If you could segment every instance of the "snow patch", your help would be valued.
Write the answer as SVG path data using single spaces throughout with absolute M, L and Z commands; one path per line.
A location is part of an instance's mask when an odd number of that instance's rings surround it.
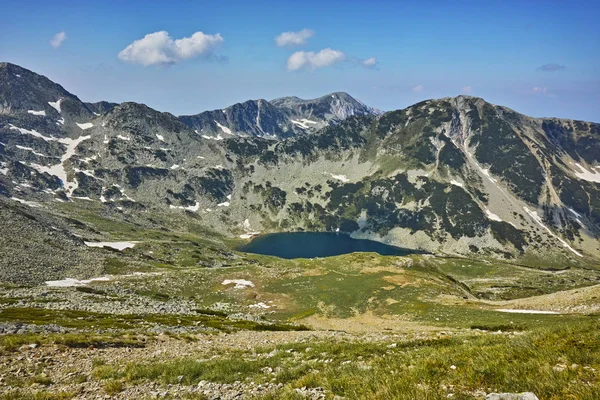
M 60 99 L 55 102 L 48 102 L 48 104 L 52 107 L 57 110 L 57 112 L 61 113 L 61 106 L 60 106 L 62 99 Z
M 232 135 L 232 131 L 227 127 L 221 124 L 215 120 L 215 123 L 224 133 Z
M 76 199 L 89 201 L 93 201 L 95 200 L 87 196 L 74 196 L 71 198 Z
M 71 196 L 73 192 L 78 186 L 77 181 L 69 182 L 67 178 L 67 172 L 63 164 L 75 154 L 76 147 L 82 142 L 91 138 L 91 136 L 82 136 L 76 139 L 66 138 L 62 138 L 58 139 L 54 138 L 47 138 L 41 135 L 40 136 L 47 141 L 57 141 L 67 146 L 67 148 L 60 160 L 60 163 L 49 167 L 36 164 L 31 164 L 32 167 L 42 173 L 46 172 L 59 178 L 62 182 L 69 197 Z
M 217 137 L 213 137 L 206 135 L 201 135 L 203 139 L 215 140 L 219 141 L 220 140 L 224 140 L 224 138 L 219 134 L 218 133 Z
M 22 204 L 28 205 L 28 206 L 36 208 L 41 206 L 39 203 L 31 201 L 28 201 L 14 197 L 9 198 L 14 201 L 16 201 Z
M 520 309 L 497 309 L 494 311 L 497 311 L 507 313 L 528 314 L 560 314 L 559 312 L 551 311 L 538 310 Z
M 129 137 L 123 136 L 119 134 L 118 136 L 117 134 L 117 138 L 124 141 L 129 141 L 132 139 Z
M 201 205 L 197 202 L 192 206 L 179 206 L 169 205 L 169 208 L 172 209 L 180 209 L 196 212 L 199 210 L 200 206 Z
M 527 208 L 528 207 L 523 207 L 526 213 L 539 225 L 547 231 L 550 235 L 554 237 L 561 242 L 561 244 L 575 254 L 580 257 L 583 257 L 583 255 L 574 249 L 565 241 L 552 232 L 547 226 L 543 224 L 542 220 L 538 214 L 537 215 L 537 211 L 532 211 Z
M 300 121 L 295 120 L 291 120 L 292 123 L 302 128 L 303 129 L 309 129 L 309 126 L 304 123 Z
M 165 140 L 164 141 L 164 136 L 157 134 L 156 135 L 157 139 L 164 142 Z
M 22 134 L 27 134 L 35 137 L 40 138 L 46 141 L 56 141 L 57 139 L 53 137 L 47 137 L 38 132 L 34 130 L 29 130 L 22 128 L 17 127 L 11 124 L 9 124 L 9 129 L 18 131 Z
M 230 203 L 231 202 L 227 201 L 225 202 L 223 202 L 216 205 L 219 207 L 229 207 Z
M 97 247 L 101 248 L 103 247 L 107 247 L 122 251 L 123 250 L 129 248 L 133 248 L 137 242 L 128 242 L 124 241 L 118 242 L 89 242 L 85 241 L 84 244 L 89 247 Z
M 93 124 L 91 123 L 85 123 L 79 124 L 81 123 L 76 123 L 77 126 L 83 130 L 85 130 L 93 127 Z
M 485 210 L 485 211 L 489 219 L 494 221 L 501 222 L 502 222 L 502 219 L 497 215 L 491 212 L 490 210 L 486 209 Z
M 38 116 L 46 116 L 46 114 L 44 110 L 40 111 L 30 110 L 26 111 L 30 114 L 32 114 Z
M 243 239 L 249 239 L 255 236 L 260 234 L 260 232 L 254 231 L 252 231 L 250 224 L 249 219 L 245 219 L 242 225 L 243 228 L 246 233 L 245 234 L 241 234 L 239 237 Z
M 464 186 L 463 184 L 455 180 L 451 180 L 450 183 L 453 185 L 463 188 Z
M 66 278 L 62 280 L 52 281 L 46 281 L 45 284 L 51 287 L 64 287 L 83 286 L 95 281 L 110 281 L 110 277 L 103 277 L 93 278 L 86 280 L 81 280 L 70 278 Z
M 64 125 L 65 121 L 64 118 L 60 118 L 62 119 L 57 120 L 57 124 Z
M 338 175 L 330 174 L 333 179 L 339 180 L 345 183 L 349 182 L 350 180 L 344 175 Z
M 247 287 L 253 287 L 255 286 L 253 282 L 247 280 L 241 279 L 235 279 L 231 280 L 224 280 L 221 285 L 224 285 L 235 284 L 234 288 L 237 289 L 244 289 Z
M 592 171 L 588 170 L 578 163 L 574 163 L 579 169 L 583 171 L 584 172 L 575 172 L 575 175 L 580 179 L 593 182 L 600 183 L 600 167 L 592 167 Z
M 33 148 L 18 145 L 14 146 L 19 149 L 31 152 L 35 155 L 43 157 L 47 157 L 47 156 L 41 153 L 36 152 Z
M 173 165 L 169 168 L 172 170 L 174 170 L 180 168 L 180 165 L 176 164 Z

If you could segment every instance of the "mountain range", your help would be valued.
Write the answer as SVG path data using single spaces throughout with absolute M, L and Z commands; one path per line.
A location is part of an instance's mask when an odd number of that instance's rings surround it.
M 382 113 L 341 92 L 310 100 L 288 97 L 272 100 L 251 100 L 222 109 L 179 117 L 136 103 L 85 102 L 45 77 L 13 64 L 0 62 L 0 208 L 14 236 L 26 225 L 31 236 L 57 250 L 45 268 L 58 268 L 56 258 L 66 265 L 74 265 L 73 250 L 85 239 L 70 232 L 68 219 L 88 210 L 143 226 L 159 226 L 169 230 L 169 218 L 190 218 L 228 236 L 247 238 L 259 232 L 294 231 L 336 231 L 442 255 L 511 260 L 527 265 L 548 264 L 572 265 L 596 261 L 600 256 L 600 124 L 556 118 L 533 118 L 471 96 L 427 100 L 403 109 Z M 1 238 L 5 261 L 28 263 L 27 253 L 32 243 L 6 235 Z

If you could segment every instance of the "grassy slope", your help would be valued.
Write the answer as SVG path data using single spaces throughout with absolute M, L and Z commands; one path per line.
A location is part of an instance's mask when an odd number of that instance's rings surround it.
M 52 323 L 93 332 L 98 329 L 117 328 L 117 333 L 92 337 L 68 336 L 63 339 L 20 335 L 4 337 L 1 344 L 6 354 L 24 343 L 52 343 L 71 347 L 96 346 L 140 346 L 138 335 L 147 323 L 183 326 L 198 324 L 227 331 L 242 329 L 262 329 L 262 324 L 230 321 L 218 314 L 208 315 L 217 303 L 230 305 L 228 312 L 258 313 L 249 307 L 260 302 L 271 306 L 261 317 L 276 322 L 285 331 L 287 322 L 314 323 L 316 327 L 328 320 L 332 329 L 360 330 L 368 315 L 372 326 L 393 331 L 453 331 L 452 336 L 438 335 L 435 340 L 400 341 L 396 343 L 336 343 L 321 341 L 309 345 L 288 344 L 279 349 L 294 351 L 266 359 L 239 361 L 240 354 L 225 354 L 207 364 L 193 362 L 187 359 L 138 365 L 128 364 L 125 360 L 98 371 L 90 378 L 107 382 L 107 392 L 149 380 L 165 384 L 182 375 L 185 382 L 197 382 L 200 378 L 227 383 L 233 376 L 255 380 L 272 379 L 257 371 L 265 367 L 279 369 L 274 379 L 285 384 L 284 389 L 269 398 L 297 398 L 293 389 L 299 387 L 324 387 L 329 393 L 354 398 L 445 398 L 451 392 L 455 398 L 475 398 L 475 392 L 533 390 L 541 399 L 598 398 L 600 339 L 597 334 L 599 316 L 578 314 L 554 315 L 507 314 L 492 310 L 500 306 L 489 300 L 508 300 L 588 286 L 597 283 L 600 275 L 595 268 L 554 271 L 495 262 L 425 256 L 387 257 L 366 253 L 311 260 L 284 260 L 266 256 L 242 254 L 232 250 L 240 241 L 226 239 L 207 230 L 190 218 L 176 217 L 168 225 L 177 229 L 167 231 L 159 228 L 168 221 L 153 215 L 154 227 L 146 221 L 125 221 L 100 215 L 93 209 L 66 210 L 86 226 L 77 228 L 96 239 L 141 241 L 135 248 L 120 252 L 98 249 L 106 258 L 106 272 L 117 274 L 135 271 L 161 271 L 161 276 L 125 278 L 112 282 L 95 282 L 87 295 L 100 301 L 113 284 L 152 299 L 186 299 L 194 301 L 203 312 L 193 316 L 137 315 L 111 316 L 80 311 L 31 310 L 18 307 L 19 298 L 1 298 L 0 322 Z M 254 282 L 254 287 L 239 290 L 221 283 L 226 279 L 246 279 Z M 21 398 L 28 394 L 15 392 L 0 398 Z M 497 330 L 521 333 L 513 335 L 492 335 Z M 537 305 L 533 296 L 527 304 L 530 309 Z

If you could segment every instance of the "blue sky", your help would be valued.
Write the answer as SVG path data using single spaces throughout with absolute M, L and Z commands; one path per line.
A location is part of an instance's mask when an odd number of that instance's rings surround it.
M 376 1 L 221 1 L 217 2 L 191 1 L 0 1 L 0 61 L 13 62 L 49 77 L 85 101 L 134 101 L 177 114 L 191 114 L 224 107 L 243 100 L 294 95 L 304 98 L 313 98 L 335 91 L 345 91 L 370 105 L 385 110 L 399 109 L 424 99 L 458 95 L 465 92 L 537 117 L 550 116 L 600 121 L 600 1 Z M 162 39 L 171 41 L 154 49 L 159 58 L 133 51 L 119 57 L 119 53 L 146 35 L 161 31 L 169 32 Z M 274 38 L 284 32 L 300 32 L 305 28 L 313 33 L 295 46 L 278 46 Z M 205 33 L 191 50 L 175 40 L 190 37 L 196 32 Z M 60 31 L 67 37 L 51 46 L 50 41 Z M 287 60 L 296 52 L 304 52 L 296 55 L 293 62 Z M 169 62 L 158 62 L 161 56 Z

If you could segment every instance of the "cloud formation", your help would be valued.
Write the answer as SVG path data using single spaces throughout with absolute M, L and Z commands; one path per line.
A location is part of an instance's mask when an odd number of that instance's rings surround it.
M 424 89 L 425 88 L 421 85 L 418 85 L 413 88 L 412 87 L 412 92 L 417 93 L 421 93 Z
M 300 51 L 294 53 L 287 59 L 287 69 L 290 71 L 300 70 L 306 68 L 314 70 L 335 64 L 344 60 L 346 56 L 343 52 L 327 48 L 316 53 Z
M 551 63 L 547 64 L 545 64 L 537 68 L 538 71 L 551 72 L 562 70 L 565 70 L 567 66 Z
M 366 66 L 367 67 L 374 67 L 377 65 L 377 61 L 375 57 L 371 57 L 364 60 L 361 60 L 362 65 Z
M 530 91 L 531 94 L 542 94 L 546 95 L 548 93 L 548 89 L 545 87 L 533 87 Z
M 148 34 L 143 38 L 135 41 L 129 45 L 118 54 L 118 58 L 123 61 L 134 64 L 140 64 L 144 66 L 174 64 L 181 61 L 197 57 L 207 57 L 211 55 L 214 49 L 224 41 L 223 37 L 218 33 L 214 35 L 206 34 L 200 31 L 196 32 L 189 37 L 185 37 L 180 39 L 172 39 L 166 31 L 161 31 Z
M 283 32 L 275 38 L 276 45 L 280 47 L 290 46 L 305 45 L 310 37 L 314 36 L 314 31 L 305 28 L 300 31 L 296 32 L 288 31 L 290 32 Z
M 65 40 L 67 39 L 67 34 L 63 31 L 56 33 L 49 42 L 52 47 L 56 49 L 60 47 Z

